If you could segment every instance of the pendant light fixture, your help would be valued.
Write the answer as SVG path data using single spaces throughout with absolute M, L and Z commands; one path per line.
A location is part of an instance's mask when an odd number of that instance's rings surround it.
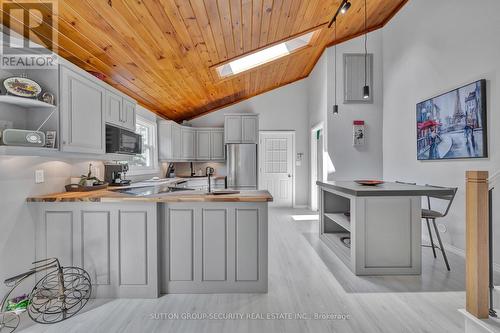
M 335 68 L 334 69 L 334 96 L 335 102 L 333 108 L 333 114 L 335 115 L 339 113 L 339 108 L 337 102 L 337 39 L 336 35 L 337 29 L 337 24 L 335 20 L 334 40 L 335 45 L 334 46 L 334 55 L 335 53 L 334 64 Z
M 349 1 L 345 1 L 342 6 L 340 10 L 341 15 L 342 14 L 345 14 L 349 9 L 351 7 L 351 3 Z
M 332 18 L 329 23 L 328 28 L 332 28 L 330 27 L 334 24 L 332 23 L 336 23 L 336 19 L 339 14 L 344 14 L 348 11 L 351 6 L 351 3 L 347 0 L 343 0 Z
M 370 95 L 370 91 L 369 87 L 367 83 L 367 55 L 368 57 L 367 50 L 367 9 L 366 0 L 364 2 L 365 17 L 364 22 L 365 35 L 364 44 L 365 49 L 364 64 L 364 77 L 363 98 L 365 99 L 369 99 Z

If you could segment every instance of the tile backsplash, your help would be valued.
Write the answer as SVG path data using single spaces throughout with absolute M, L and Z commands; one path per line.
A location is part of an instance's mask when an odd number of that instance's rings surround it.
M 215 171 L 214 175 L 219 176 L 226 176 L 227 174 L 226 164 L 218 162 L 193 162 L 193 167 L 194 171 L 197 175 L 202 174 L 200 175 L 205 175 L 205 170 L 207 166 L 213 167 Z M 177 176 L 190 176 L 190 162 L 175 162 L 175 172 Z M 162 163 L 162 177 L 165 176 L 168 167 L 168 163 Z

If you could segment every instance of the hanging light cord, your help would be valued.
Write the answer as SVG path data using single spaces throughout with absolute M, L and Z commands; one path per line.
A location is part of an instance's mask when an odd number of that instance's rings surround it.
M 365 66 L 365 73 L 364 77 L 365 81 L 365 86 L 367 86 L 367 9 L 366 0 L 364 1 L 365 7 L 365 20 L 364 24 L 365 32 L 365 38 L 364 42 L 365 52 L 365 60 L 364 58 Z
M 337 33 L 336 35 L 337 29 L 337 24 L 335 20 L 335 24 L 334 37 L 335 43 L 334 47 L 335 57 L 334 63 L 335 69 L 334 71 L 335 75 L 335 94 L 334 92 L 335 100 L 335 105 L 337 105 Z

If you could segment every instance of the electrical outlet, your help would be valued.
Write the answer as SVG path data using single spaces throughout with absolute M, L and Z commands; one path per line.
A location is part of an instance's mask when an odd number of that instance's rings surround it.
M 44 183 L 44 170 L 42 169 L 40 169 L 35 171 L 35 183 L 37 184 Z

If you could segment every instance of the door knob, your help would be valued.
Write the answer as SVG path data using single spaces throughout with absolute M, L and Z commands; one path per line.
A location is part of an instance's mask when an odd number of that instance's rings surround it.
M 291 178 L 291 176 L 292 175 L 288 174 L 288 178 Z

